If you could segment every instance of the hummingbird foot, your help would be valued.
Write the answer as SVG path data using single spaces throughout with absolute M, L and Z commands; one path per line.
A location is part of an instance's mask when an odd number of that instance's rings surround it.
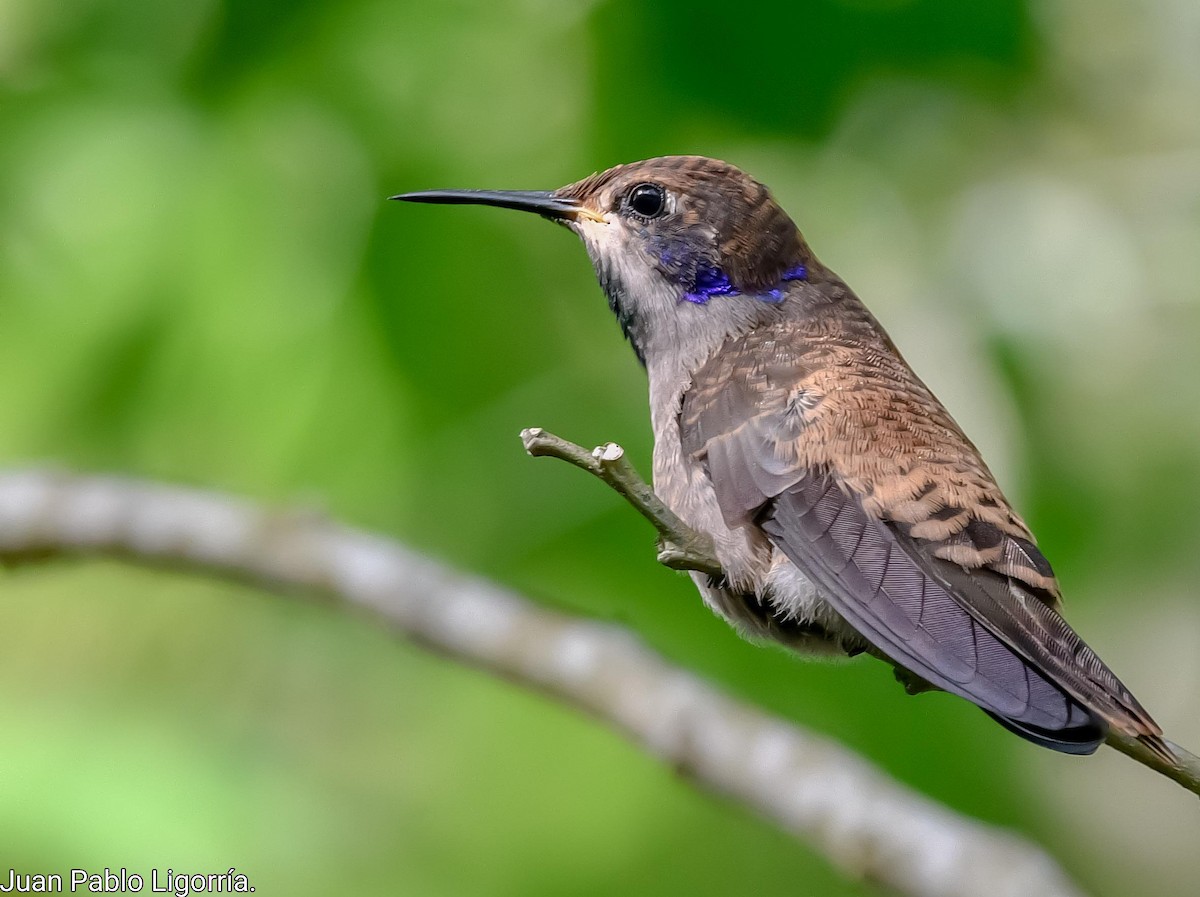
M 900 666 L 895 666 L 893 672 L 895 679 L 904 687 L 906 694 L 913 695 L 934 691 L 940 691 L 941 689 L 912 672 Z

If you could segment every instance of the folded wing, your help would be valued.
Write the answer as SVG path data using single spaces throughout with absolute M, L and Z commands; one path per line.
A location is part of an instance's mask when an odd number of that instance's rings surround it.
M 936 400 L 881 338 L 868 317 L 858 330 L 807 329 L 802 322 L 782 322 L 735 340 L 698 373 L 683 405 L 680 422 L 684 447 L 703 463 L 729 525 L 759 525 L 775 546 L 814 581 L 834 608 L 869 641 L 902 666 L 943 689 L 971 700 L 1007 727 L 1036 743 L 1070 753 L 1091 753 L 1105 738 L 1110 724 L 1169 756 L 1159 729 L 1123 685 L 1057 613 L 1058 583 L 1023 522 L 1013 513 L 975 449 Z

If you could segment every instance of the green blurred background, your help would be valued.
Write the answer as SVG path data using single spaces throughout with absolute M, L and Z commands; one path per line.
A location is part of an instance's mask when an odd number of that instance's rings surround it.
M 586 444 L 619 439 L 646 470 L 650 449 L 643 380 L 572 237 L 527 215 L 387 205 L 390 192 L 443 186 L 551 188 L 615 163 L 675 151 L 725 157 L 769 183 L 821 256 L 852 284 L 984 451 L 1065 581 L 1069 617 L 1179 741 L 1200 747 L 1200 542 L 1193 522 L 1200 492 L 1200 11 L 1194 0 L 819 0 L 797 3 L 331 0 L 193 0 L 0 0 L 0 463 L 126 472 L 318 507 L 568 609 L 627 624 L 665 654 L 751 701 L 845 741 L 902 780 L 963 812 L 1029 833 L 1096 894 L 1196 894 L 1200 806 L 1174 785 L 1108 750 L 1087 761 L 1054 755 L 1007 735 L 973 707 L 942 695 L 907 698 L 881 663 L 811 664 L 743 643 L 703 608 L 687 581 L 655 565 L 650 530 L 610 492 L 567 466 L 524 458 L 516 432 L 537 424 Z M 0 873 L 112 867 L 247 871 L 260 894 L 599 895 L 617 893 L 855 895 L 875 892 L 740 809 L 703 795 L 602 727 L 548 701 L 398 642 L 358 616 L 229 584 L 106 563 L 54 563 L 0 573 Z

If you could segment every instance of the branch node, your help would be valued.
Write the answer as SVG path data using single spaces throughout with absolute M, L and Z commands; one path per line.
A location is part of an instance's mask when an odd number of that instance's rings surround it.
M 618 443 L 609 442 L 604 445 L 595 449 L 593 453 L 596 458 L 601 461 L 610 463 L 620 461 L 624 456 L 624 450 Z

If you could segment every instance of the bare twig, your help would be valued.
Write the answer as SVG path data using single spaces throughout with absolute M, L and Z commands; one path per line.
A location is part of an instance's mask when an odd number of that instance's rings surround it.
M 907 789 L 843 747 L 734 700 L 692 674 L 671 666 L 622 629 L 553 612 L 484 580 L 464 575 L 391 541 L 304 514 L 277 512 L 227 496 L 130 480 L 28 471 L 0 475 L 0 561 L 76 555 L 107 555 L 257 581 L 270 588 L 315 590 L 372 612 L 396 630 L 456 659 L 541 689 L 593 714 L 710 790 L 737 800 L 804 840 L 844 870 L 915 897 L 1077 897 L 1081 894 L 1041 849 L 1013 835 L 969 820 Z
M 610 485 L 657 528 L 660 535 L 672 545 L 684 547 L 677 553 L 666 557 L 666 549 L 660 549 L 659 561 L 674 569 L 696 570 L 720 578 L 722 570 L 713 550 L 711 540 L 690 528 L 665 506 L 627 460 L 620 446 L 612 442 L 591 452 L 539 428 L 523 430 L 521 437 L 530 455 L 550 455 L 566 461 L 591 473 Z M 1178 783 L 1191 792 L 1200 794 L 1200 758 L 1172 742 L 1166 742 L 1179 759 L 1175 765 L 1168 764 L 1137 739 L 1113 731 L 1107 738 L 1108 745 Z M 897 666 L 898 677 L 913 694 L 912 674 Z M 926 690 L 934 687 L 918 680 L 914 690 Z M 872 651 L 873 655 L 891 663 L 885 655 Z
M 539 428 L 530 428 L 522 431 L 521 436 L 526 451 L 532 456 L 556 457 L 593 474 L 616 491 L 658 530 L 660 538 L 659 561 L 672 569 L 698 571 L 717 577 L 724 575 L 710 538 L 687 526 L 663 503 L 625 457 L 623 448 L 615 443 L 608 443 L 590 451 Z
M 1115 732 L 1110 732 L 1106 742 L 1109 746 L 1171 779 L 1193 793 L 1200 794 L 1200 758 L 1170 740 L 1163 739 L 1172 752 L 1176 755 L 1178 762 L 1171 766 L 1137 739 Z

